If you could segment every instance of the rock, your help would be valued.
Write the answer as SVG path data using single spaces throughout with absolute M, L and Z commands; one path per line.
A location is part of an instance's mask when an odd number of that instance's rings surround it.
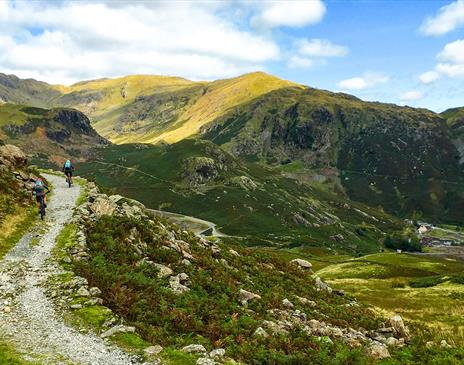
M 388 358 L 390 357 L 390 353 L 385 345 L 377 342 L 373 342 L 367 349 L 367 352 L 368 356 L 374 359 L 379 360 L 383 359 Z
M 299 267 L 304 269 L 311 270 L 312 266 L 312 264 L 306 260 L 300 259 L 295 259 L 291 260 L 291 264 L 292 263 L 299 266 Z
M 117 208 L 118 208 L 117 204 L 112 201 L 106 197 L 98 196 L 90 207 L 91 211 L 94 213 L 97 218 L 99 218 L 105 215 L 113 215 Z
M 175 276 L 171 276 L 169 279 L 169 285 L 172 290 L 176 293 L 182 293 L 186 292 L 190 290 L 187 286 L 182 283 L 181 282 L 181 281 L 188 285 L 188 275 L 184 273 Z
M 165 278 L 170 276 L 174 273 L 172 269 L 162 264 L 154 263 L 154 265 L 158 270 L 158 275 L 157 273 L 158 278 Z
M 329 285 L 324 282 L 318 277 L 316 277 L 315 284 L 316 288 L 321 291 L 327 291 L 328 293 L 332 293 L 332 289 Z
M 315 302 L 304 297 L 296 296 L 296 297 L 301 304 L 310 306 L 311 307 L 315 307 L 317 306 L 316 302 Z
M 155 346 L 151 346 L 144 349 L 144 353 L 149 356 L 155 355 L 159 353 L 163 350 L 163 347 L 159 345 L 153 345 Z
M 240 254 L 236 251 L 232 249 L 229 249 L 229 253 L 234 256 L 239 257 L 240 257 Z
M 432 341 L 427 341 L 426 344 L 426 348 L 430 349 L 431 348 L 435 346 L 435 343 Z
M 215 349 L 210 352 L 209 355 L 211 358 L 222 357 L 225 355 L 225 350 L 222 348 L 217 348 L 219 349 Z
M 83 307 L 82 304 L 72 304 L 71 306 L 70 304 L 70 308 L 75 310 L 80 309 Z
M 258 185 L 250 178 L 246 176 L 237 176 L 231 179 L 231 183 L 235 185 L 240 187 L 245 190 L 250 191 L 257 189 Z
M 216 363 L 213 359 L 209 358 L 198 358 L 196 362 L 197 365 L 215 365 Z
M 181 262 L 182 264 L 186 266 L 190 266 L 191 264 L 191 262 L 189 260 L 185 259 L 184 258 Z
M 102 294 L 101 290 L 97 287 L 92 287 L 91 289 L 90 287 L 89 293 L 90 295 L 96 297 L 94 296 L 98 296 Z
M 393 329 L 394 334 L 396 338 L 402 338 L 409 339 L 410 336 L 408 328 L 405 326 L 401 316 L 397 315 L 396 315 L 392 317 L 391 317 L 388 322 Z
M 7 306 L 6 305 L 3 309 L 3 312 L 6 313 L 11 313 L 11 307 Z
M 104 338 L 110 337 L 118 333 L 134 333 L 135 331 L 135 327 L 131 327 L 122 325 L 117 325 L 113 327 L 106 331 L 101 334 L 101 337 Z
M 206 353 L 206 350 L 204 346 L 199 344 L 192 344 L 182 348 L 183 353 L 184 352 L 191 353 Z
M 288 308 L 292 308 L 294 307 L 293 303 L 291 303 L 286 297 L 282 302 L 283 305 Z
M 385 343 L 388 347 L 397 347 L 399 343 L 398 339 L 397 339 L 393 337 L 388 337 Z
M 283 327 L 288 323 L 276 323 L 272 321 L 264 320 L 263 323 L 262 322 L 264 328 L 268 330 L 273 334 L 280 334 L 284 335 L 288 334 L 288 332 L 286 328 Z
M 23 151 L 19 148 L 13 145 L 4 145 L 0 147 L 0 163 L 10 168 L 18 167 L 22 167 L 27 164 L 27 160 L 26 156 Z
M 440 345 L 441 348 L 451 348 L 453 347 L 449 344 L 448 344 L 446 340 L 441 340 Z
M 261 299 L 261 296 L 257 294 L 250 292 L 246 290 L 240 289 L 239 294 L 239 302 L 243 305 L 247 305 L 249 301 Z
M 337 234 L 329 237 L 331 238 L 331 239 L 337 242 L 341 242 L 344 241 L 344 236 L 341 234 Z
M 258 327 L 255 331 L 253 335 L 254 336 L 267 338 L 269 335 L 262 327 Z
M 124 199 L 124 197 L 120 195 L 116 195 L 118 194 L 109 196 L 109 198 L 112 202 L 117 203 L 120 201 Z
M 89 291 L 83 286 L 78 289 L 77 294 L 79 296 L 85 297 L 89 297 L 90 295 Z

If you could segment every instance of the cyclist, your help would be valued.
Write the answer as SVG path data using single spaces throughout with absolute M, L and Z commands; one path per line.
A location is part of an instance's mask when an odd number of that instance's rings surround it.
M 32 188 L 33 192 L 34 195 L 35 193 L 37 205 L 40 212 L 40 202 L 43 197 L 44 203 L 44 207 L 46 208 L 47 207 L 46 202 L 46 193 L 50 191 L 48 187 L 44 182 L 42 178 L 38 178 L 35 183 L 34 187 Z
M 71 161 L 71 160 L 68 159 L 64 164 L 62 170 L 64 172 L 70 185 L 72 184 L 72 175 L 74 170 L 74 166 Z

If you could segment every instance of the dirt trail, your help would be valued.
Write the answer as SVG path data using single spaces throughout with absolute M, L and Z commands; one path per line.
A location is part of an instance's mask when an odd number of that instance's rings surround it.
M 52 302 L 45 294 L 44 284 L 50 276 L 61 271 L 50 259 L 51 251 L 55 244 L 56 237 L 71 218 L 80 190 L 78 185 L 68 188 L 63 178 L 51 175 L 45 175 L 55 188 L 50 199 L 44 224 L 45 233 L 39 236 L 33 229 L 25 235 L 0 263 L 0 335 L 13 344 L 16 349 L 28 358 L 36 359 L 42 364 L 65 364 L 114 365 L 141 364 L 139 360 L 107 342 L 94 334 L 85 334 L 65 324 L 59 313 L 56 312 Z

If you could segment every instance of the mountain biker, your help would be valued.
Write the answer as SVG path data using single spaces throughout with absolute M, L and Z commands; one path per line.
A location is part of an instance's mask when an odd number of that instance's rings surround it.
M 46 202 L 46 191 L 50 193 L 48 186 L 44 183 L 42 178 L 38 178 L 35 183 L 34 187 L 32 189 L 34 195 L 35 193 L 38 208 L 40 209 L 40 201 L 43 196 L 44 202 L 44 207 L 47 207 Z
M 74 170 L 74 166 L 72 162 L 68 158 L 64 164 L 62 170 L 65 173 L 66 177 L 70 179 L 70 183 L 72 184 L 72 175 Z

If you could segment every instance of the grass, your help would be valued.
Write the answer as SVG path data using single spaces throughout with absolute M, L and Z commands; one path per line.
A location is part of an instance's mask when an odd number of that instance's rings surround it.
M 318 271 L 318 275 L 327 280 L 335 287 L 345 290 L 363 302 L 368 303 L 389 313 L 397 313 L 410 320 L 429 326 L 438 338 L 445 338 L 459 345 L 464 345 L 464 307 L 461 302 L 464 292 L 464 285 L 453 282 L 453 278 L 460 277 L 462 270 L 462 262 L 453 261 L 406 254 L 383 253 L 367 256 L 326 267 Z
M 39 365 L 39 362 L 34 361 L 30 361 L 24 360 L 23 356 L 18 352 L 9 344 L 5 342 L 0 338 L 0 365 Z
M 335 251 L 354 252 L 376 252 L 383 232 L 401 229 L 403 223 L 378 209 L 347 201 L 345 197 L 307 184 L 301 184 L 259 164 L 241 162 L 211 143 L 192 140 L 185 140 L 174 145 L 166 146 L 115 145 L 102 150 L 102 159 L 83 163 L 78 170 L 80 174 L 115 192 L 138 200 L 148 207 L 156 209 L 162 208 L 177 213 L 194 216 L 216 223 L 220 231 L 230 235 L 242 237 L 242 242 L 247 245 L 266 245 L 318 247 L 325 246 Z M 197 187 L 192 187 L 184 176 L 192 173 L 185 165 L 185 161 L 198 157 L 212 158 L 220 167 L 218 177 Z M 246 176 L 258 185 L 258 189 L 248 190 L 234 182 L 241 176 Z M 294 218 L 296 213 L 303 215 L 310 222 L 324 221 L 318 227 L 295 223 Z M 337 242 L 329 237 L 341 232 L 346 238 L 344 242 Z
M 0 259 L 15 245 L 24 234 L 24 233 L 30 229 L 32 224 L 37 220 L 37 210 L 35 206 L 27 208 L 18 205 L 14 210 L 14 212 L 6 216 L 0 224 Z

